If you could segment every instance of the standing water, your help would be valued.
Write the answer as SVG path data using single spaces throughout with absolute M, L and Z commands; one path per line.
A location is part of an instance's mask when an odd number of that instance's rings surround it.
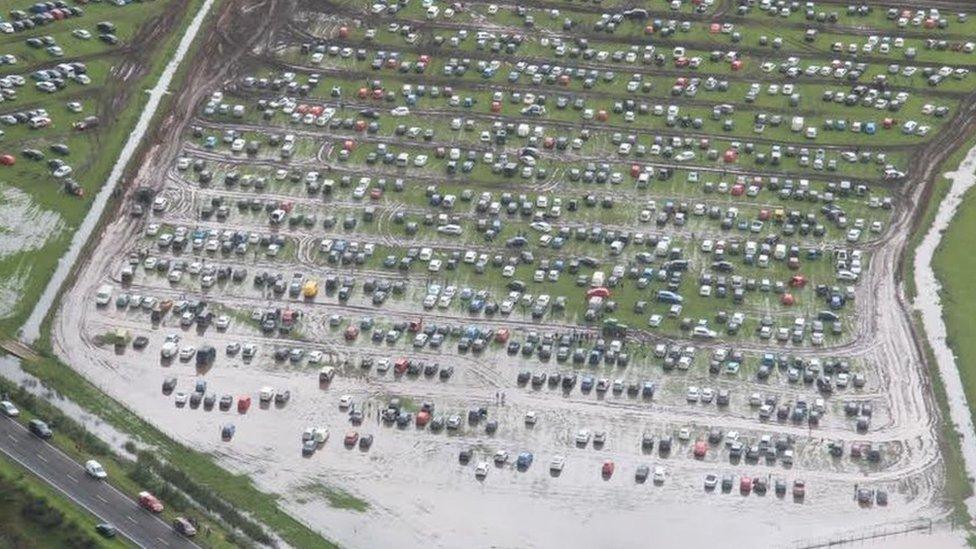
M 976 434 L 955 357 L 946 340 L 947 336 L 939 293 L 940 286 L 932 266 L 932 260 L 942 238 L 943 233 L 956 213 L 966 191 L 976 183 L 976 146 L 968 153 L 956 171 L 944 174 L 953 182 L 947 195 L 939 206 L 934 222 L 917 249 L 914 261 L 915 282 L 917 290 L 914 306 L 921 314 L 923 325 L 929 344 L 932 349 L 946 390 L 951 419 L 961 436 L 961 448 L 968 478 L 976 478 Z M 976 496 L 969 498 L 966 503 L 970 516 L 976 516 Z

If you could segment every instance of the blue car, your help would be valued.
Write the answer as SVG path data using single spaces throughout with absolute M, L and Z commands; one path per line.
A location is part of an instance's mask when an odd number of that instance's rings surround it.
M 523 452 L 518 455 L 516 463 L 517 468 L 523 470 L 528 468 L 531 464 L 533 460 L 533 455 L 529 452 Z

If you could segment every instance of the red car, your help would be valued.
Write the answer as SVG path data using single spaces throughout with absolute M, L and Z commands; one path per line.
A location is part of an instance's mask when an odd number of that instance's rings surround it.
M 394 365 L 395 373 L 399 374 L 403 374 L 407 370 L 409 363 L 406 358 L 398 358 Z
M 742 476 L 740 480 L 740 492 L 744 494 L 749 494 L 752 489 L 752 479 L 746 476 Z
M 139 493 L 139 499 L 138 501 L 140 506 L 154 513 L 161 513 L 164 508 L 163 504 L 153 495 L 148 492 L 144 491 Z
M 615 465 L 613 461 L 608 460 L 603 463 L 602 468 L 602 473 L 603 477 L 607 478 L 611 477 L 615 469 Z
M 247 412 L 251 404 L 251 396 L 240 396 L 238 399 L 238 412 L 242 414 Z
M 359 435 L 357 431 L 349 431 L 345 434 L 344 441 L 345 446 L 352 446 L 356 444 L 359 439 Z
M 801 499 L 805 497 L 805 481 L 797 479 L 794 482 L 792 491 L 793 497 L 797 499 Z
M 353 341 L 358 338 L 359 332 L 359 328 L 356 326 L 350 326 L 345 330 L 344 337 L 346 341 Z
M 700 459 L 705 457 L 707 450 L 708 446 L 706 442 L 702 440 L 698 440 L 694 445 L 693 452 L 695 457 Z

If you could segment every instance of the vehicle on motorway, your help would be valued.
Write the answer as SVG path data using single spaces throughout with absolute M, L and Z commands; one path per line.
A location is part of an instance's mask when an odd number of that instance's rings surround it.
M 138 500 L 139 506 L 153 513 L 160 513 L 165 509 L 161 501 L 148 491 L 143 491 L 138 494 Z
M 32 419 L 28 425 L 29 431 L 36 436 L 42 439 L 49 439 L 53 437 L 53 432 L 48 425 L 48 424 L 41 420 L 37 419 Z
M 95 479 L 102 480 L 108 477 L 107 473 L 103 467 L 98 461 L 94 460 L 88 460 L 85 464 L 85 469 L 88 475 Z
M 112 524 L 108 523 L 98 523 L 95 528 L 96 532 L 103 537 L 111 539 L 117 535 L 117 530 Z
M 5 400 L 0 401 L 0 412 L 9 417 L 18 417 L 20 413 L 18 409 L 12 402 Z

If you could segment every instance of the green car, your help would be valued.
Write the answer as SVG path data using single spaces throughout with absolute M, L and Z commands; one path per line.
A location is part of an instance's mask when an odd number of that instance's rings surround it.
M 96 531 L 101 535 L 106 538 L 114 538 L 117 533 L 117 529 L 112 525 L 108 523 L 101 523 L 96 526 Z

